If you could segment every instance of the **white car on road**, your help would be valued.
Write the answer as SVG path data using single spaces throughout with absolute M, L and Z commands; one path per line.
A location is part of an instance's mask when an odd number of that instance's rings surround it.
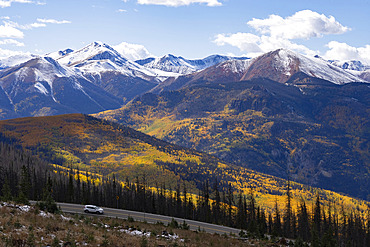
M 85 213 L 92 213 L 103 214 L 104 212 L 104 210 L 100 207 L 93 205 L 85 205 L 84 210 Z

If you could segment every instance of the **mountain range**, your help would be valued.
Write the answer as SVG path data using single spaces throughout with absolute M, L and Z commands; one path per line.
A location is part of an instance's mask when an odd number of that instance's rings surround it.
M 89 113 L 94 113 L 106 110 L 119 108 L 137 96 L 149 91 L 156 93 L 166 90 L 177 90 L 185 86 L 189 86 L 204 82 L 223 82 L 240 81 L 263 77 L 282 83 L 286 82 L 293 75 L 300 72 L 338 84 L 353 82 L 364 82 L 369 80 L 369 67 L 355 61 L 341 63 L 337 61 L 325 61 L 319 57 L 310 58 L 282 49 L 268 53 L 254 59 L 214 55 L 202 59 L 194 60 L 168 55 L 158 58 L 151 58 L 135 61 L 130 61 L 110 46 L 101 42 L 94 42 L 78 50 L 67 49 L 47 54 L 43 57 L 33 55 L 15 56 L 0 60 L 0 110 L 0 119 L 28 116 L 54 115 L 74 112 Z
M 353 82 L 365 82 L 359 72 L 341 68 L 319 58 L 308 58 L 302 55 L 284 49 L 280 49 L 265 54 L 256 58 L 248 60 L 234 60 L 226 61 L 189 75 L 185 75 L 175 78 L 170 78 L 165 81 L 152 90 L 152 92 L 160 92 L 164 90 L 176 90 L 186 86 L 194 85 L 205 82 L 209 83 L 216 82 L 228 82 L 249 80 L 255 78 L 267 78 L 280 83 L 285 83 L 293 76 L 297 73 L 301 72 L 309 76 L 323 79 L 336 84 L 341 84 Z
M 152 69 L 156 69 L 164 71 L 177 73 L 182 74 L 190 74 L 204 69 L 225 61 L 232 60 L 246 60 L 250 58 L 244 57 L 236 57 L 217 55 L 212 55 L 202 59 L 191 60 L 169 54 L 162 57 L 157 58 L 153 58 L 153 57 L 140 60 L 137 60 L 136 63 Z
M 135 61 L 130 61 L 110 46 L 101 42 L 94 42 L 78 50 L 67 49 L 41 56 L 34 55 L 13 57 L 0 61 L 0 119 L 7 119 L 32 116 L 44 116 L 71 113 L 83 113 L 124 124 L 166 141 L 217 156 L 221 160 L 246 168 L 284 178 L 288 178 L 301 183 L 341 192 L 365 199 L 370 199 L 369 187 L 370 165 L 369 146 L 369 126 L 370 68 L 358 61 L 326 61 L 320 57 L 308 57 L 283 49 L 272 51 L 255 58 L 238 58 L 216 55 L 196 60 L 192 60 L 172 55 Z

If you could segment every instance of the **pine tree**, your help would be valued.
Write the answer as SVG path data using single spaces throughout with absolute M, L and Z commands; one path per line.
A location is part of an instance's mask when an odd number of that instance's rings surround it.
M 219 190 L 218 185 L 218 181 L 216 177 L 215 182 L 213 188 L 215 196 L 214 201 L 212 205 L 213 217 L 213 222 L 217 224 L 219 223 L 221 219 L 220 220 L 221 214 L 221 199 Z
M 275 236 L 280 236 L 282 235 L 281 222 L 280 214 L 277 201 L 275 201 L 275 216 L 273 226 L 272 234 Z
M 69 181 L 68 185 L 67 194 L 68 202 L 74 202 L 74 186 L 73 171 L 71 166 L 69 174 L 69 178 L 68 182 Z
M 233 216 L 232 207 L 234 200 L 233 196 L 233 192 L 232 188 L 231 183 L 228 184 L 227 199 L 227 223 L 229 226 L 233 226 Z
M 75 187 L 76 186 L 75 192 L 76 192 L 75 198 L 75 202 L 77 203 L 81 203 L 81 188 L 80 173 L 78 165 L 77 168 L 76 174 L 77 176 L 76 183 Z
M 320 238 L 321 236 L 321 226 L 322 220 L 321 213 L 320 196 L 318 192 L 315 203 L 313 219 L 314 229 L 317 233 Z
M 292 200 L 290 188 L 290 182 L 288 178 L 287 185 L 287 196 L 286 207 L 284 217 L 284 221 L 283 228 L 284 236 L 287 237 L 291 238 L 293 237 L 292 230 L 292 209 L 291 200 Z
M 364 246 L 370 246 L 370 204 L 368 204 L 367 207 L 367 222 L 366 226 L 367 224 L 366 230 L 367 234 L 366 235 L 366 245 Z
M 313 218 L 312 227 L 312 246 L 315 247 L 320 247 L 321 245 L 322 231 L 321 227 L 322 223 L 321 211 L 320 198 L 320 196 L 318 192 L 317 195 L 315 203 Z
M 240 229 L 246 229 L 245 223 L 244 223 L 246 220 L 245 209 L 243 203 L 243 199 L 241 191 L 240 190 L 238 197 L 237 207 L 236 222 L 236 227 Z
M 204 219 L 206 222 L 210 222 L 211 221 L 210 206 L 210 202 L 209 187 L 209 183 L 207 179 L 203 187 L 203 206 L 202 204 L 203 209 Z
M 271 235 L 272 235 L 273 231 L 273 218 L 271 213 L 270 212 L 268 218 L 268 222 L 267 233 Z
M 258 206 L 257 210 L 258 214 L 258 221 L 257 225 L 258 229 L 258 235 L 261 239 L 267 232 L 267 227 L 265 211 Z
M 177 183 L 176 190 L 176 216 L 178 217 L 182 217 L 182 203 L 180 191 L 180 185 L 181 184 Z
M 6 177 L 5 180 L 3 184 L 2 191 L 2 195 L 3 195 L 1 199 L 4 201 L 8 202 L 12 200 L 12 196 L 11 191 L 8 180 Z
M 251 188 L 249 195 L 249 202 L 247 208 L 247 213 L 248 229 L 249 231 L 254 233 L 257 232 L 257 224 L 258 218 L 256 212 L 256 203 L 253 190 Z
M 29 204 L 28 197 L 31 187 L 30 180 L 30 176 L 28 170 L 24 164 L 21 169 L 21 176 L 18 193 L 18 196 L 16 200 L 18 203 Z
M 184 218 L 188 218 L 189 216 L 189 211 L 188 213 L 189 209 L 188 202 L 187 191 L 185 181 L 183 184 L 183 216 Z

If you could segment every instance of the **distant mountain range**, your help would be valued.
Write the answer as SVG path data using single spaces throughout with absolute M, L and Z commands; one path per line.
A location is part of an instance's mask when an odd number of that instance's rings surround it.
M 267 78 L 280 83 L 285 83 L 293 76 L 297 73 L 303 73 L 309 76 L 326 80 L 336 84 L 342 84 L 352 82 L 365 82 L 366 80 L 360 77 L 359 71 L 351 71 L 334 65 L 319 58 L 308 58 L 302 55 L 284 49 L 280 49 L 249 60 L 229 60 L 207 68 L 203 70 L 189 75 L 185 75 L 175 78 L 169 78 L 150 91 L 155 92 L 160 92 L 164 90 L 176 90 L 185 87 L 194 85 L 205 82 L 209 83 L 216 82 L 228 82 L 249 80 L 255 78 Z
M 170 54 L 162 57 L 156 58 L 148 58 L 136 61 L 137 63 L 142 65 L 148 68 L 162 70 L 162 71 L 173 72 L 181 74 L 190 74 L 204 69 L 225 61 L 232 60 L 247 60 L 250 58 L 244 57 L 234 57 L 218 55 L 212 55 L 207 57 L 203 59 L 191 60 L 186 59 L 182 57 L 178 57 Z
M 201 83 L 241 81 L 256 78 L 267 78 L 284 84 L 295 74 L 300 72 L 338 84 L 353 82 L 364 82 L 370 80 L 370 73 L 367 66 L 355 61 L 342 63 L 338 61 L 325 61 L 319 57 L 310 58 L 282 49 L 267 53 L 259 57 L 251 59 L 243 57 L 236 57 L 213 55 L 203 59 L 191 60 L 171 55 L 167 55 L 159 58 L 151 58 L 135 61 L 131 61 L 125 58 L 112 47 L 101 42 L 94 42 L 78 50 L 66 49 L 48 54 L 44 57 L 33 55 L 15 56 L 0 60 L 0 119 L 29 116 L 53 115 L 76 112 L 85 113 L 93 113 L 118 108 L 138 96 L 149 91 L 156 93 L 166 90 L 176 90 Z

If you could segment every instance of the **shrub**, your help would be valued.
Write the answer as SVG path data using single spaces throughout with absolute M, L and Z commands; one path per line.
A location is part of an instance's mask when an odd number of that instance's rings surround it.
M 176 221 L 173 217 L 171 221 L 168 225 L 169 227 L 174 228 L 179 228 L 179 225 L 177 221 Z

